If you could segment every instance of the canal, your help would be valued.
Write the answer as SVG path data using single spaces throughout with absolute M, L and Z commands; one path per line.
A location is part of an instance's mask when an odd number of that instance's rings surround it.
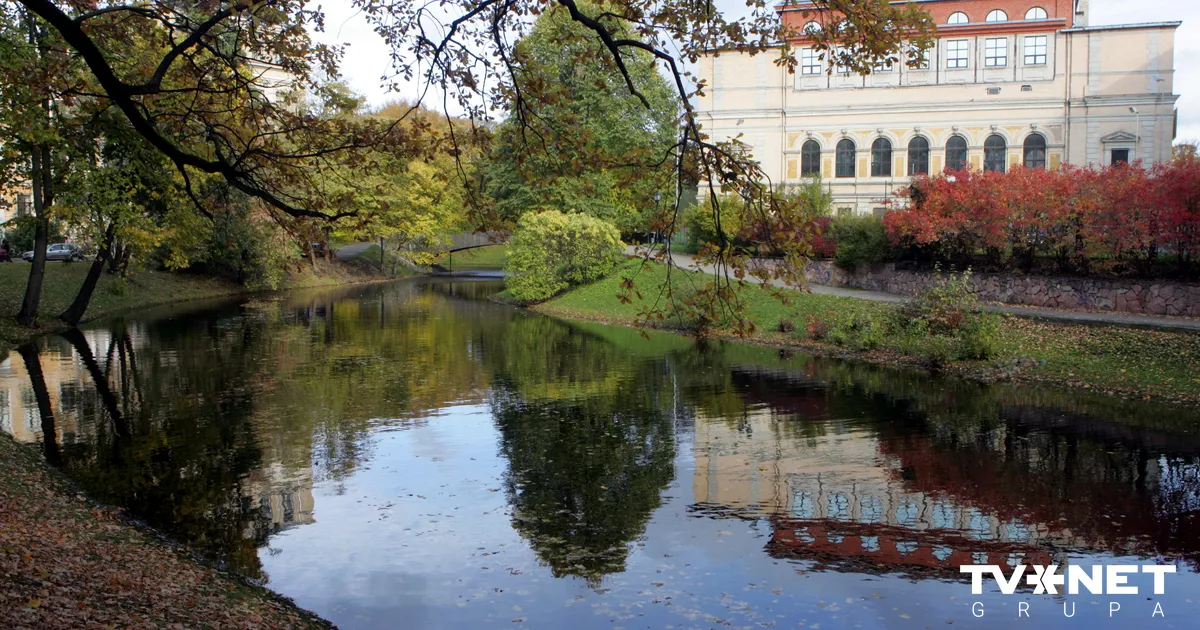
M 401 282 L 163 309 L 96 322 L 76 334 L 48 337 L 0 362 L 0 428 L 36 448 L 88 492 L 346 628 L 928 628 L 1193 627 L 1200 611 L 1200 413 L 1079 393 L 1010 385 L 988 386 L 732 343 L 695 345 L 682 337 L 553 319 L 487 301 L 495 281 L 420 278 Z M 1146 572 L 1127 575 L 1139 594 L 1045 594 L 1025 585 L 1006 595 L 989 576 L 976 595 L 961 565 L 997 565 L 1006 578 L 1018 564 L 1069 567 L 1170 564 L 1161 595 Z

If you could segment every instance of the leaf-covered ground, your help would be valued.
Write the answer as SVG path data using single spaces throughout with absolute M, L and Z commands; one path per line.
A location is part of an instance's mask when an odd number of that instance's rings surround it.
M 332 626 L 262 588 L 253 586 L 195 562 L 184 550 L 168 547 L 144 531 L 122 522 L 115 511 L 97 506 L 77 493 L 61 475 L 47 466 L 35 452 L 0 435 L 0 628 L 43 630 L 96 628 L 324 628 Z
M 1136 398 L 1200 407 L 1200 334 L 1119 327 L 1066 324 L 1005 316 L 1002 323 L 999 356 L 989 361 L 965 361 L 952 364 L 947 371 L 978 379 L 1042 382 Z M 886 350 L 856 353 L 845 347 L 809 340 L 803 327 L 811 315 L 831 325 L 857 317 L 886 317 L 894 305 L 836 296 L 789 292 L 786 305 L 759 286 L 748 286 L 740 292 L 748 318 L 758 327 L 751 340 L 798 347 L 817 354 L 855 357 L 881 363 L 913 364 L 911 359 Z M 638 268 L 638 262 L 630 262 L 622 272 L 590 285 L 579 287 L 535 308 L 550 315 L 626 324 L 633 323 L 641 310 L 650 304 L 666 277 L 663 265 L 653 264 L 640 268 L 635 283 L 645 300 L 622 305 L 617 299 L 622 278 Z M 780 320 L 790 320 L 797 330 L 789 334 L 776 333 Z

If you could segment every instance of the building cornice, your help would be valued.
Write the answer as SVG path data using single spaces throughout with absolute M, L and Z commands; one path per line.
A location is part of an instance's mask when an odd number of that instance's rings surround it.
M 1147 29 L 1161 29 L 1165 28 L 1176 29 L 1182 24 L 1182 21 L 1170 21 L 1168 22 L 1159 22 L 1137 23 L 1081 27 L 1077 27 L 1065 29 L 1061 32 L 1068 33 L 1083 33 L 1097 31 L 1130 30 Z

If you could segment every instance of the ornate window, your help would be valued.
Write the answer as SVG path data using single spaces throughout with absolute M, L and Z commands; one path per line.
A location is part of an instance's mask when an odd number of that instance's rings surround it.
M 805 142 L 802 146 L 801 153 L 801 175 L 806 176 L 815 175 L 820 173 L 821 150 L 818 142 L 810 139 Z
M 1024 142 L 1023 149 L 1023 164 L 1029 168 L 1045 168 L 1047 160 L 1046 143 L 1045 137 L 1038 133 L 1034 133 L 1027 137 Z
M 1007 38 L 989 38 L 985 40 L 985 67 L 990 67 L 994 68 L 1007 66 L 1007 51 Z
M 968 67 L 969 59 L 969 51 L 970 41 L 965 40 L 950 40 L 947 44 L 947 69 L 964 69 Z
M 887 138 L 877 138 L 872 145 L 871 177 L 890 177 L 892 174 L 892 156 L 893 152 L 892 143 Z
M 810 21 L 803 27 L 802 32 L 806 35 L 819 33 L 823 30 L 818 22 Z
M 969 23 L 969 18 L 965 13 L 961 12 L 955 12 L 949 16 L 948 24 L 952 25 L 965 24 Z
M 855 177 L 856 146 L 853 141 L 847 138 L 840 141 L 836 147 L 836 170 L 835 175 L 839 178 L 851 178 Z
M 1048 19 L 1048 15 L 1045 9 L 1038 7 L 1030 8 L 1025 15 L 1025 20 L 1043 20 Z
M 811 48 L 806 48 L 802 50 L 801 61 L 801 75 L 817 75 L 821 73 L 821 60 L 817 51 Z
M 999 9 L 995 9 L 988 13 L 985 20 L 987 22 L 1001 22 L 1008 21 L 1008 16 L 1006 12 Z
M 930 165 L 930 152 L 928 139 L 919 136 L 912 139 L 908 145 L 908 176 L 927 174 L 929 173 Z
M 1006 168 L 1007 152 L 1007 144 L 1004 138 L 997 134 L 993 134 L 986 139 L 984 145 L 984 171 L 1005 172 Z
M 1044 35 L 1032 35 L 1024 37 L 1024 65 L 1043 65 L 1047 63 L 1048 36 Z
M 968 145 L 966 140 L 962 136 L 954 135 L 947 141 L 946 150 L 946 168 L 952 170 L 962 170 L 966 168 L 968 163 Z

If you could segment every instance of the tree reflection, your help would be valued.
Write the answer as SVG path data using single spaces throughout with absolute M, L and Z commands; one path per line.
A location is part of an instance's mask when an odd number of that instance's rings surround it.
M 641 535 L 651 512 L 660 505 L 660 494 L 673 478 L 674 438 L 670 416 L 624 396 L 532 401 L 523 398 L 512 389 L 500 387 L 493 397 L 493 413 L 502 435 L 501 450 L 510 462 L 506 485 L 515 528 L 529 540 L 540 560 L 548 565 L 555 576 L 578 576 L 595 586 L 605 574 L 623 571 L 631 542 Z
M 515 526 L 555 576 L 577 576 L 596 586 L 606 574 L 623 571 L 631 543 L 642 534 L 651 512 L 660 505 L 662 491 L 673 480 L 675 447 L 669 381 L 660 361 L 633 362 L 612 343 L 550 318 L 524 318 L 513 320 L 504 332 L 504 352 L 494 357 L 497 376 L 491 402 L 493 415 L 501 434 L 501 452 L 509 461 L 506 488 Z

